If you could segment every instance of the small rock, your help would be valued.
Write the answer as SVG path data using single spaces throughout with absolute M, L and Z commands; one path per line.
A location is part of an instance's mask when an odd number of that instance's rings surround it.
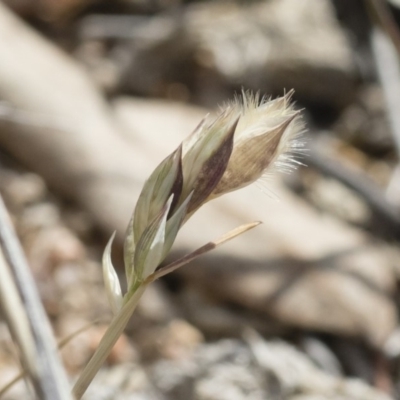
M 8 201 L 17 207 L 23 207 L 41 200 L 43 199 L 47 191 L 46 185 L 43 179 L 38 175 L 30 172 L 21 174 L 7 170 L 2 170 L 2 178 L 1 187 Z
M 185 17 L 188 31 L 199 44 L 203 68 L 213 72 L 219 77 L 223 77 L 231 85 L 242 86 L 271 93 L 281 93 L 282 88 L 295 88 L 297 96 L 312 101 L 342 107 L 349 104 L 355 95 L 355 66 L 350 45 L 338 22 L 331 2 L 327 0 L 271 0 L 273 1 L 255 2 L 241 6 L 234 2 L 197 3 L 192 6 Z
M 158 340 L 160 352 L 165 358 L 170 358 L 174 359 L 187 358 L 198 345 L 204 341 L 204 338 L 201 332 L 184 320 L 172 320 L 160 333 L 159 340 Z

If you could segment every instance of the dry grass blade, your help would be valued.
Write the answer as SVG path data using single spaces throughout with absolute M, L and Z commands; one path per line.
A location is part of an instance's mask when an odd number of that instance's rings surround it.
M 23 371 L 22 371 L 17 375 L 0 390 L 0 398 L 7 392 L 21 379 L 25 376 L 25 372 Z
M 37 292 L 35 284 L 21 246 L 15 233 L 5 206 L 0 195 L 0 244 L 2 248 L 2 255 L 0 264 L 1 280 L 1 288 L 0 295 L 1 305 L 5 312 L 13 336 L 20 348 L 22 358 L 34 385 L 38 398 L 45 400 L 71 400 L 69 389 L 68 380 L 57 355 L 55 341 L 49 323 Z M 19 312 L 6 312 L 16 305 L 18 305 Z
M 388 3 L 384 0 L 367 0 L 367 4 L 369 8 L 371 19 L 383 29 L 391 40 L 397 51 L 400 55 L 400 32 L 395 19 L 391 11 Z
M 73 339 L 80 334 L 84 332 L 92 327 L 99 322 L 101 322 L 99 320 L 88 323 L 76 331 L 65 337 L 61 339 L 58 343 L 58 348 L 61 349 L 65 346 Z M 22 371 L 18 374 L 10 381 L 4 386 L 0 389 L 0 398 L 9 390 L 10 390 L 12 386 L 25 376 L 25 371 Z
M 372 30 L 371 39 L 371 47 L 375 62 L 379 80 L 382 88 L 386 104 L 387 113 L 391 127 L 391 131 L 397 151 L 397 155 L 400 156 L 400 117 L 398 111 L 398 106 L 400 103 L 400 65 L 399 61 L 400 51 L 400 31 L 395 18 L 387 2 L 382 0 L 368 0 L 367 4 L 369 5 L 371 19 L 375 26 Z M 387 186 L 386 197 L 392 204 L 396 206 L 400 199 L 400 186 L 398 178 L 400 167 L 398 163 Z
M 16 286 L 9 266 L 4 257 L 3 251 L 0 248 L 0 306 L 2 310 L 13 338 L 20 350 L 22 364 L 30 377 L 36 388 L 35 381 L 36 383 L 38 375 L 37 366 L 35 363 L 35 355 L 33 338 L 30 331 L 29 322 Z
M 163 276 L 168 274 L 181 267 L 185 265 L 204 254 L 212 250 L 226 242 L 258 226 L 261 222 L 258 221 L 242 225 L 226 233 L 216 240 L 209 242 L 193 252 L 188 254 L 183 257 L 160 269 L 155 272 L 147 278 L 146 283 L 149 283 L 156 280 Z

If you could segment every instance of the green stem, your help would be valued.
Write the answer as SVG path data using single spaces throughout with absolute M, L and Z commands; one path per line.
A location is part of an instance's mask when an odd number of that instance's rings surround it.
M 92 357 L 82 372 L 74 386 L 73 390 L 73 394 L 77 400 L 80 400 L 100 368 L 108 356 L 116 342 L 123 332 L 139 301 L 147 285 L 142 284 L 123 306 L 117 315 L 113 319 L 105 334 L 101 340 L 99 345 Z

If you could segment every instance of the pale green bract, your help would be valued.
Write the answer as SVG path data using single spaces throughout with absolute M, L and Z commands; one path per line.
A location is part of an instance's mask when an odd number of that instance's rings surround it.
M 111 250 L 113 241 L 115 237 L 116 232 L 114 232 L 108 242 L 105 248 L 103 255 L 102 263 L 103 267 L 103 278 L 105 283 L 106 289 L 106 293 L 112 310 L 114 314 L 117 314 L 121 308 L 123 299 L 122 296 L 122 292 L 118 276 L 113 266 L 111 258 Z

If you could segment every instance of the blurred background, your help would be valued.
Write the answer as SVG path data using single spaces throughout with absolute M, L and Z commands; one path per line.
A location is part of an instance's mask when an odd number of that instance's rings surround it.
M 0 188 L 24 248 L 57 339 L 61 339 L 89 325 L 60 351 L 70 379 L 75 379 L 98 344 L 112 316 L 104 292 L 100 261 L 104 246 L 114 229 L 119 237 L 113 249 L 114 263 L 122 274 L 122 239 L 140 189 L 152 170 L 194 129 L 203 116 L 245 89 L 275 98 L 294 88 L 296 108 L 303 110 L 308 151 L 302 160 L 306 165 L 290 175 L 277 174 L 261 183 L 209 203 L 183 228 L 171 254 L 171 261 L 241 224 L 260 219 L 263 225 L 150 286 L 126 330 L 84 399 L 215 400 L 337 400 L 400 399 L 400 331 L 399 327 L 400 229 L 400 2 L 396 0 L 246 0 L 238 1 L 154 0 L 3 0 L 0 4 Z M 18 354 L 4 320 L 0 320 L 0 390 L 19 372 Z M 30 398 L 22 382 L 3 395 L 4 400 Z

